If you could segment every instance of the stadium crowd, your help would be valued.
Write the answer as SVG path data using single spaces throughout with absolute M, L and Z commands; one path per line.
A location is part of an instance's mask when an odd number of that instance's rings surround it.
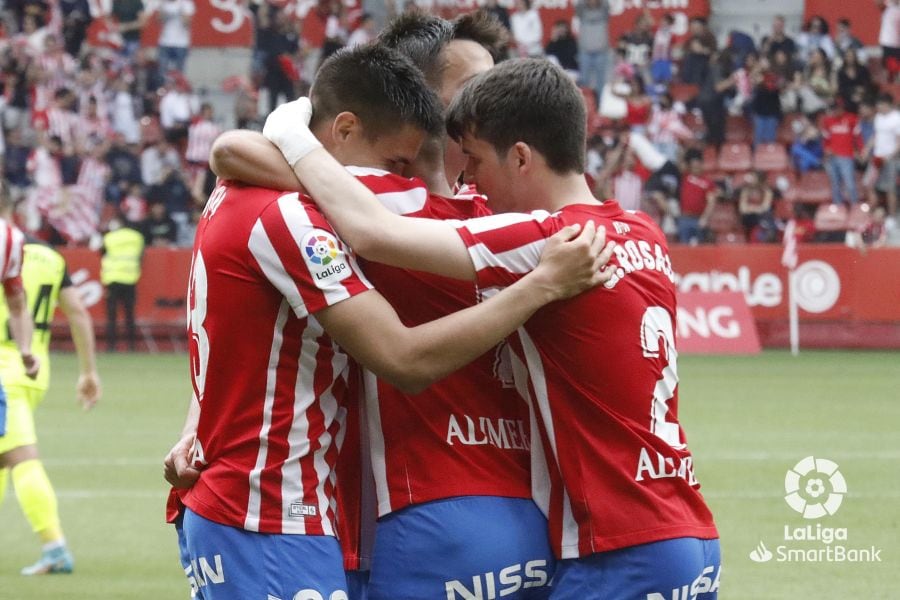
M 580 83 L 589 109 L 588 176 L 598 196 L 615 196 L 626 208 L 640 208 L 656 216 L 670 240 L 685 243 L 778 242 L 787 220 L 794 219 L 802 241 L 847 241 L 876 245 L 896 240 L 899 113 L 894 104 L 900 67 L 900 3 L 886 0 L 878 50 L 863 47 L 845 18 L 832 33 L 824 19 L 814 16 L 794 38 L 786 33 L 784 18 L 777 16 L 760 44 L 738 30 L 719 40 L 702 17 L 693 19 L 686 37 L 674 35 L 675 18 L 640 14 L 629 32 L 610 40 L 608 0 L 578 0 L 573 20 L 555 22 L 546 45 L 541 18 L 529 0 L 516 0 L 514 11 L 492 0 L 484 5 L 509 31 L 509 56 L 544 56 L 560 65 Z M 221 127 L 210 103 L 204 102 L 184 73 L 190 45 L 190 23 L 196 8 L 191 0 L 164 0 L 153 5 L 137 0 L 109 3 L 110 42 L 96 48 L 87 44 L 87 32 L 93 18 L 88 0 L 5 2 L 0 40 L 3 173 L 17 206 L 17 220 L 27 232 L 56 244 L 84 245 L 115 222 L 129 223 L 143 231 L 149 246 L 190 246 L 197 218 L 215 181 L 207 166 L 208 152 Z M 236 95 L 234 121 L 238 127 L 259 128 L 261 112 L 308 90 L 319 63 L 341 47 L 363 44 L 374 38 L 386 17 L 398 10 L 423 10 L 411 1 L 395 10 L 387 1 L 384 14 L 368 14 L 335 1 L 322 0 L 301 19 L 293 2 L 254 0 L 247 6 L 254 16 L 255 38 L 250 72 L 224 80 L 223 89 Z M 156 47 L 140 47 L 140 33 L 150 19 L 159 20 L 161 33 Z M 430 7 L 447 18 L 447 4 Z

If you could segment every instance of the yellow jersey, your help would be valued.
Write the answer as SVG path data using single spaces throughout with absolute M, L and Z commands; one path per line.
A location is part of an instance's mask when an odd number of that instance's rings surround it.
M 48 246 L 37 243 L 25 243 L 22 278 L 28 306 L 34 321 L 34 331 L 32 339 L 32 353 L 41 360 L 41 365 L 37 378 L 33 380 L 25 375 L 19 351 L 11 335 L 8 324 L 9 312 L 5 300 L 0 301 L 0 382 L 6 386 L 25 386 L 45 390 L 49 387 L 50 373 L 49 353 L 50 337 L 50 325 L 58 303 L 61 288 L 69 283 L 65 260 L 60 253 Z

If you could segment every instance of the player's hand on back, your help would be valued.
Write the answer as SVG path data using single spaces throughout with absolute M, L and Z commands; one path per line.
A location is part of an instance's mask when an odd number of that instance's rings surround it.
M 190 487 L 199 479 L 200 471 L 193 467 L 190 462 L 190 456 L 196 436 L 193 432 L 182 437 L 169 452 L 164 460 L 164 476 L 167 482 L 177 489 L 185 489 Z
M 282 104 L 269 114 L 263 128 L 263 136 L 279 148 L 287 162 L 293 167 L 299 160 L 314 150 L 321 147 L 321 143 L 317 140 L 308 127 L 312 113 L 312 108 L 310 100 L 304 96 L 296 100 Z
M 604 228 L 597 229 L 593 221 L 589 221 L 582 227 L 576 224 L 565 227 L 548 239 L 543 251 L 540 263 L 532 274 L 539 279 L 538 285 L 545 286 L 553 300 L 569 298 L 598 285 L 605 283 L 612 276 L 613 270 L 607 267 L 615 246 L 614 242 L 606 242 L 606 233 Z
M 96 372 L 89 372 L 80 375 L 76 385 L 76 399 L 85 411 L 93 408 L 101 397 L 101 386 L 99 378 Z

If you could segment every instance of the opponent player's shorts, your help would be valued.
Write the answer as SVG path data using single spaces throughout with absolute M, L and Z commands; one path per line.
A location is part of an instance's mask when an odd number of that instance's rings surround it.
M 194 597 L 204 600 L 348 600 L 347 584 L 339 542 L 333 536 L 287 535 L 258 533 L 216 523 L 200 516 L 189 509 L 184 509 L 183 530 L 189 564 L 185 571 Z
M 21 386 L 3 386 L 6 402 L 5 434 L 0 437 L 0 454 L 22 446 L 33 445 L 37 443 L 34 420 L 34 411 L 46 392 L 40 389 Z
M 546 519 L 534 503 L 527 499 L 471 496 L 440 500 L 407 507 L 380 519 L 376 529 L 372 567 L 368 591 L 369 600 L 413 600 L 434 599 L 461 600 L 467 598 L 503 598 L 507 600 L 547 599 L 555 562 L 549 545 Z
M 355 570 L 346 572 L 349 600 L 368 600 L 368 586 L 370 571 L 366 570 Z
M 688 600 L 717 600 L 721 563 L 719 539 L 678 538 L 594 554 L 581 558 L 558 561 L 551 600 L 584 600 L 590 598 L 609 600 L 669 600 L 673 598 Z

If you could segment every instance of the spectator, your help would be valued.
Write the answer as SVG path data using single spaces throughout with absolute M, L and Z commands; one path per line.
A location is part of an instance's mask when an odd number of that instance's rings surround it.
M 598 190 L 603 198 L 616 198 L 623 210 L 641 210 L 643 195 L 643 180 L 637 171 L 638 164 L 634 155 L 629 147 L 628 134 L 623 134 L 615 147 L 608 151 L 604 162 L 604 166 L 597 181 Z
M 732 56 L 735 65 L 744 65 L 748 56 L 752 54 L 756 55 L 758 60 L 759 56 L 756 46 L 752 37 L 745 33 L 735 30 L 729 31 L 728 42 L 726 48 Z
M 900 73 L 900 0 L 878 0 L 883 9 L 878 42 L 882 50 L 882 61 L 889 77 L 889 81 L 896 81 L 898 73 Z
M 854 36 L 851 27 L 851 23 L 847 18 L 843 18 L 837 21 L 837 29 L 834 41 L 835 46 L 841 55 L 846 55 L 847 51 L 852 51 L 858 54 L 858 58 L 864 62 L 865 60 L 865 54 L 862 43 L 858 38 Z
M 836 88 L 832 74 L 830 61 L 823 50 L 817 49 L 812 52 L 807 67 L 806 78 L 810 87 L 822 102 L 827 106 L 830 102 L 836 92 Z
M 64 38 L 65 52 L 72 56 L 79 56 L 82 45 L 86 37 L 87 28 L 91 21 L 90 8 L 87 0 L 59 0 L 59 7 L 62 19 L 62 30 Z
M 677 223 L 678 239 L 680 243 L 696 244 L 705 240 L 709 219 L 716 205 L 718 194 L 716 184 L 703 174 L 703 163 L 702 154 L 697 150 L 692 149 L 685 154 L 686 174 L 682 179 L 679 201 L 680 216 L 676 219 Z
M 767 58 L 761 63 L 758 56 L 755 52 L 751 52 L 745 57 L 741 67 L 734 72 L 735 94 L 728 103 L 729 113 L 733 115 L 742 115 L 747 111 L 754 96 L 754 85 L 766 68 L 768 64 Z
M 531 0 L 516 0 L 516 10 L 511 16 L 511 29 L 516 46 L 518 56 L 541 56 L 543 52 L 543 28 L 539 12 L 532 5 Z
M 889 94 L 882 94 L 878 99 L 876 107 L 877 112 L 874 118 L 874 134 L 869 148 L 872 158 L 870 167 L 877 175 L 870 188 L 871 206 L 877 205 L 875 192 L 885 193 L 888 218 L 886 222 L 889 229 L 893 229 L 896 224 L 895 220 L 897 212 L 897 176 L 900 170 L 900 113 L 894 105 L 894 98 Z
M 141 154 L 140 164 L 143 184 L 148 187 L 162 183 L 171 171 L 178 170 L 181 165 L 178 153 L 165 138 L 161 137 L 156 143 L 147 147 Z
M 607 79 L 607 70 L 609 58 L 609 35 L 608 31 L 609 15 L 609 9 L 608 0 L 579 0 L 575 5 L 575 11 L 579 24 L 578 44 L 579 54 L 578 62 L 581 75 L 581 84 L 594 90 L 597 100 L 601 97 L 602 91 Z
M 792 82 L 798 69 L 792 57 L 788 55 L 785 51 L 780 49 L 775 51 L 774 55 L 769 60 L 771 69 L 778 77 L 782 87 L 786 84 Z
M 578 45 L 567 20 L 558 20 L 553 27 L 550 40 L 545 48 L 545 53 L 547 57 L 555 62 L 575 79 L 578 77 L 579 67 L 577 59 L 578 51 Z
M 709 69 L 711 57 L 717 51 L 717 43 L 714 35 L 709 31 L 705 19 L 699 17 L 691 18 L 689 37 L 685 44 L 685 54 L 682 64 L 682 71 L 681 78 L 685 83 L 700 84 L 704 81 Z M 722 76 L 730 76 L 730 70 Z
M 794 121 L 795 139 L 790 148 L 790 155 L 796 169 L 802 173 L 810 170 L 821 169 L 824 152 L 820 131 L 805 115 L 802 120 Z
M 776 15 L 773 19 L 771 34 L 763 39 L 761 46 L 762 53 L 773 59 L 777 51 L 783 52 L 786 57 L 791 58 L 795 55 L 797 48 L 795 41 L 790 37 L 786 35 L 785 28 L 785 18 L 781 15 Z
M 140 126 L 135 113 L 136 105 L 131 89 L 133 78 L 129 73 L 121 72 L 114 78 L 113 86 L 114 92 L 112 107 L 112 125 L 114 132 L 122 136 L 126 143 L 133 144 L 140 142 Z
M 185 76 L 177 71 L 172 73 L 173 82 L 169 90 L 165 93 L 160 101 L 159 109 L 160 121 L 165 136 L 172 144 L 178 144 L 186 139 L 189 125 L 194 115 L 199 112 L 199 99 L 193 94 L 190 84 Z
M 625 99 L 626 105 L 626 112 L 624 120 L 633 132 L 644 133 L 651 114 L 652 106 L 652 101 L 646 91 L 646 87 L 642 78 L 638 74 L 629 81 L 625 87 L 627 94 L 620 94 L 616 88 L 613 93 L 621 96 Z
M 770 71 L 764 71 L 756 76 L 756 83 L 750 105 L 754 131 L 754 144 L 766 144 L 775 142 L 778 127 L 782 117 L 782 111 L 778 76 Z
M 787 84 L 781 97 L 782 107 L 785 111 L 792 112 L 802 112 L 807 116 L 812 116 L 820 112 L 826 108 L 827 104 L 816 92 L 810 84 L 803 72 L 798 70 L 794 72 L 793 79 Z
M 751 172 L 746 177 L 746 183 L 740 188 L 738 206 L 742 225 L 749 242 L 770 242 L 775 240 L 776 229 L 772 212 L 774 193 L 766 182 L 764 173 L 759 172 Z
M 209 162 L 209 156 L 212 144 L 222 131 L 214 121 L 214 113 L 212 105 L 204 102 L 201 106 L 199 117 L 188 129 L 188 139 L 185 157 L 188 163 L 196 169 L 205 169 Z
M 115 204 L 119 203 L 133 185 L 142 183 L 141 164 L 136 145 L 130 145 L 120 136 L 115 136 L 106 156 L 106 161 L 112 169 L 106 191 L 106 200 Z
M 666 12 L 661 19 L 660 24 L 654 35 L 651 57 L 651 74 L 653 82 L 658 83 L 666 83 L 670 81 L 673 75 L 672 58 L 672 44 L 674 33 L 673 29 L 675 20 L 672 14 Z
M 137 229 L 144 229 L 143 223 L 147 216 L 147 203 L 144 197 L 142 186 L 139 184 L 132 184 L 127 194 L 119 204 L 119 213 L 127 224 L 131 227 Z
M 829 61 L 836 56 L 836 51 L 834 43 L 829 34 L 829 28 L 828 24 L 823 17 L 817 15 L 812 17 L 805 25 L 797 41 L 797 51 L 801 62 L 806 63 L 810 60 L 811 56 L 815 50 L 822 50 Z
M 143 229 L 145 242 L 147 246 L 158 247 L 174 247 L 176 243 L 178 227 L 176 223 L 167 212 L 165 203 L 159 199 L 151 203 L 150 208 L 150 213 L 144 222 Z
M 664 155 L 666 159 L 673 162 L 677 161 L 680 142 L 693 139 L 693 132 L 682 121 L 680 116 L 673 106 L 673 99 L 669 93 L 665 92 L 660 96 L 658 105 L 653 108 L 647 129 L 650 139 L 658 151 Z
M 112 15 L 117 23 L 117 31 L 121 35 L 123 42 L 121 49 L 122 57 L 128 62 L 134 57 L 140 46 L 140 38 L 146 19 L 145 9 L 143 0 L 117 0 L 112 3 Z
M 843 62 L 836 74 L 836 87 L 839 97 L 843 100 L 846 110 L 853 113 L 858 113 L 860 103 L 864 100 L 872 84 L 868 68 L 859 62 L 859 55 L 857 50 L 851 48 L 844 51 Z
M 723 143 L 725 138 L 726 108 L 726 98 L 732 94 L 735 86 L 735 79 L 730 61 L 730 57 L 726 54 L 714 54 L 705 78 L 702 83 L 697 99 L 706 128 L 706 142 L 719 148 Z
M 147 191 L 147 198 L 150 203 L 163 202 L 167 213 L 177 225 L 176 234 L 176 244 L 184 246 L 189 245 L 194 241 L 181 237 L 190 220 L 190 214 L 193 202 L 191 192 L 184 173 L 180 170 L 170 170 L 159 184 L 149 187 Z
M 356 29 L 352 32 L 347 41 L 347 47 L 350 48 L 370 43 L 377 36 L 376 24 L 372 16 L 367 13 L 363 13 Z
M 161 29 L 158 42 L 159 60 L 158 70 L 162 77 L 171 70 L 184 72 L 191 40 L 191 23 L 196 10 L 193 0 L 162 0 L 156 12 L 161 25 Z
M 24 198 L 31 182 L 29 176 L 27 166 L 31 148 L 22 141 L 22 129 L 16 128 L 9 131 L 5 149 L 3 171 L 12 203 L 17 204 Z
M 511 33 L 511 21 L 509 13 L 507 9 L 499 4 L 497 0 L 486 0 L 483 10 L 495 16 L 496 18 L 507 31 Z M 576 13 L 577 11 L 577 4 L 576 6 Z
M 633 30 L 626 34 L 619 40 L 618 47 L 625 50 L 625 60 L 645 77 L 649 65 L 653 44 L 652 21 L 648 13 L 641 13 L 636 18 Z
M 859 136 L 862 147 L 864 148 L 868 147 L 874 135 L 874 118 L 876 114 L 875 106 L 873 102 L 865 99 L 859 106 L 858 123 Z M 860 156 L 862 157 L 862 152 Z
M 280 97 L 284 97 L 286 101 L 294 98 L 295 92 L 296 71 L 291 72 L 290 68 L 298 52 L 300 44 L 299 37 L 288 15 L 280 10 L 275 16 L 272 26 L 261 29 L 257 32 L 259 50 L 263 67 L 262 88 L 268 90 L 270 113 L 278 106 Z
M 322 49 L 321 60 L 323 61 L 346 44 L 347 39 L 346 16 L 343 5 L 340 0 L 332 0 L 330 3 L 330 10 L 326 21 L 325 30 L 325 40 Z
M 832 202 L 838 204 L 843 202 L 849 204 L 856 204 L 858 199 L 855 178 L 855 165 L 854 161 L 858 121 L 856 116 L 845 111 L 843 103 L 840 99 L 835 99 L 830 104 L 828 113 L 822 120 L 822 133 L 824 140 L 825 166 L 831 184 L 832 194 Z

